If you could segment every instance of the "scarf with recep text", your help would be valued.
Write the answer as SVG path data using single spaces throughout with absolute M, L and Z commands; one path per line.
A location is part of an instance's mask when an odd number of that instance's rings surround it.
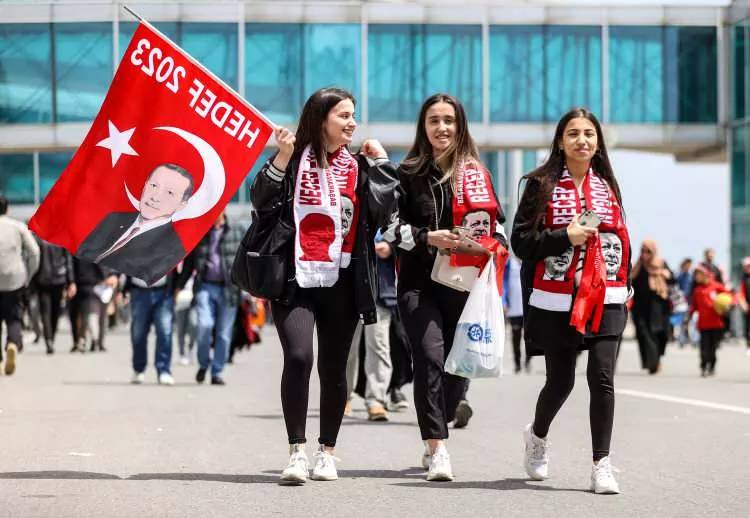
M 570 324 L 580 333 L 585 334 L 587 324 L 591 323 L 591 332 L 598 332 L 604 304 L 625 304 L 628 294 L 627 281 L 630 241 L 619 203 L 607 183 L 590 168 L 581 186 L 586 208 L 594 211 L 601 220 L 598 235 L 587 240 L 582 275 L 576 292 L 575 287 L 575 273 L 582 247 L 571 247 L 562 256 L 545 258 L 537 264 L 534 275 L 533 288 L 529 304 L 540 309 L 561 312 L 571 312 Z M 553 191 L 551 199 L 548 203 L 543 223 L 545 228 L 554 229 L 566 228 L 576 214 L 580 213 L 582 208 L 581 197 L 568 170 L 566 168 Z
M 303 288 L 332 286 L 337 282 L 340 268 L 345 268 L 349 266 L 356 236 L 359 207 L 356 192 L 358 173 L 358 162 L 345 146 L 328 156 L 328 168 L 320 168 L 309 144 L 302 153 L 296 179 L 293 208 L 296 229 L 295 250 L 296 282 Z

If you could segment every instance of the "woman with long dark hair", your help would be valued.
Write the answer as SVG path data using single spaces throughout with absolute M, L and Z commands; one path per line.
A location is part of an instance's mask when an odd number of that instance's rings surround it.
M 531 479 L 540 480 L 548 477 L 548 433 L 551 423 L 573 388 L 577 351 L 588 349 L 587 378 L 591 396 L 589 409 L 593 452 L 591 489 L 597 493 L 620 493 L 613 475 L 609 457 L 614 411 L 613 378 L 618 344 L 626 323 L 626 301 L 629 295 L 630 241 L 625 223 L 620 190 L 609 160 L 602 130 L 597 118 L 585 108 L 576 108 L 564 115 L 557 125 L 549 156 L 545 163 L 524 177 L 527 182 L 514 222 L 511 241 L 514 252 L 522 259 L 526 352 L 545 355 L 546 382 L 538 397 L 534 419 L 525 429 L 525 468 Z
M 348 150 L 356 127 L 354 97 L 347 91 L 336 88 L 324 88 L 314 93 L 304 104 L 296 135 L 281 126 L 275 130 L 278 151 L 259 172 L 253 184 L 251 198 L 258 215 L 257 224 L 273 224 L 278 217 L 294 228 L 295 237 L 286 250 L 289 269 L 287 288 L 280 299 L 272 302 L 271 309 L 284 354 L 281 397 L 290 448 L 290 459 L 281 476 L 283 482 L 302 483 L 308 479 L 308 459 L 304 449 L 310 375 L 313 364 L 313 328 L 317 328 L 318 348 L 318 371 L 320 379 L 320 437 L 311 478 L 317 480 L 334 480 L 338 478 L 333 453 L 347 398 L 346 365 L 353 334 L 360 317 L 366 325 L 376 322 L 375 289 L 376 270 L 373 248 L 375 232 L 392 204 L 396 185 L 395 166 L 389 162 L 382 146 L 376 140 L 365 140 L 358 155 Z M 277 207 L 286 200 L 291 208 L 278 216 Z
M 393 221 L 385 234 L 385 239 L 395 245 L 401 257 L 398 287 L 399 307 L 413 351 L 414 373 L 414 399 L 421 435 L 426 447 L 422 460 L 429 480 L 452 480 L 453 476 L 445 441 L 448 437 L 448 423 L 454 420 L 454 426 L 465 423 L 472 412 L 465 399 L 469 380 L 444 372 L 444 362 L 452 346 L 455 329 L 469 294 L 431 280 L 431 272 L 439 250 L 447 251 L 456 250 L 459 236 L 451 230 L 462 226 L 478 241 L 489 249 L 497 248 L 498 241 L 507 246 L 502 227 L 505 218 L 495 196 L 489 173 L 480 161 L 478 151 L 470 134 L 464 109 L 458 100 L 448 94 L 436 94 L 427 99 L 420 110 L 414 144 L 399 169 L 398 219 Z M 472 266 L 481 266 L 488 259 L 462 257 Z

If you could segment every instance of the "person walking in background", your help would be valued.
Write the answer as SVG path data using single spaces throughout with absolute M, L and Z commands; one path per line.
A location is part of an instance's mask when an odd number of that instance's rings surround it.
M 689 308 L 690 300 L 690 296 L 692 292 L 692 258 L 685 258 L 680 265 L 680 270 L 676 278 L 676 285 L 683 297 L 685 303 Z M 678 342 L 680 347 L 692 343 L 691 332 L 691 322 L 682 318 L 678 325 Z M 684 317 L 687 311 L 680 316 Z
M 511 241 L 514 253 L 522 260 L 521 277 L 525 298 L 524 327 L 527 351 L 533 353 L 544 352 L 547 378 L 538 398 L 533 420 L 524 430 L 524 468 L 534 481 L 548 478 L 549 428 L 574 387 L 577 352 L 588 348 L 587 378 L 590 394 L 589 414 L 592 446 L 591 490 L 599 494 L 620 493 L 610 460 L 610 446 L 614 420 L 614 373 L 618 346 L 627 321 L 626 301 L 628 297 L 630 257 L 630 240 L 624 217 L 621 193 L 608 156 L 601 127 L 595 115 L 584 108 L 576 108 L 564 115 L 558 123 L 546 162 L 525 177 L 527 182 L 514 222 Z M 549 276 L 549 262 L 569 265 L 562 275 Z M 571 260 L 557 261 L 563 254 L 571 256 Z
M 74 277 L 76 288 L 75 293 L 71 301 L 69 313 L 70 317 L 73 337 L 73 345 L 70 352 L 86 352 L 86 340 L 90 337 L 90 351 L 98 349 L 97 345 L 103 347 L 101 340 L 106 326 L 101 324 L 101 307 L 103 303 L 99 297 L 109 293 L 110 298 L 119 281 L 116 273 L 95 263 L 74 257 L 73 262 Z M 98 332 L 99 336 L 95 337 L 90 325 L 92 312 L 100 322 Z
M 152 324 L 155 330 L 156 340 L 154 358 L 154 366 L 156 370 L 158 383 L 164 385 L 174 385 L 174 379 L 171 373 L 172 340 L 174 317 L 174 294 L 176 290 L 177 273 L 173 271 L 149 286 L 145 281 L 129 276 L 125 284 L 125 291 L 130 294 L 131 316 L 130 329 L 131 333 L 133 374 L 131 382 L 135 384 L 142 384 L 145 380 L 145 372 L 147 365 L 148 347 L 148 337 Z
M 198 341 L 198 359 L 199 367 L 195 378 L 197 383 L 203 383 L 210 366 L 212 385 L 224 385 L 225 381 L 222 375 L 227 358 L 234 324 L 240 299 L 240 290 L 230 280 L 232 263 L 243 236 L 242 228 L 230 223 L 223 210 L 218 216 L 212 227 L 195 249 L 185 260 L 185 264 L 176 288 L 182 289 L 194 273 L 194 295 L 198 321 L 197 337 Z M 209 353 L 214 342 L 213 359 Z
M 404 325 L 401 318 L 400 312 L 397 307 L 391 316 L 390 337 L 390 349 L 392 368 L 391 378 L 388 389 L 388 410 L 394 412 L 404 411 L 410 407 L 409 402 L 402 389 L 405 385 L 413 381 L 412 351 Z
M 706 248 L 704 251 L 704 260 L 700 264 L 713 278 L 717 282 L 721 284 L 725 284 L 724 276 L 720 268 L 714 263 L 715 259 L 715 250 L 712 248 Z
M 505 314 L 510 324 L 513 350 L 514 373 L 518 374 L 521 370 L 521 343 L 523 332 L 523 300 L 521 280 L 521 262 L 515 255 L 511 255 L 506 264 L 503 283 L 503 300 L 505 307 Z M 525 358 L 524 365 L 526 371 L 529 372 L 531 365 L 531 359 L 528 354 L 524 354 Z
M 750 303 L 747 301 L 750 293 L 750 257 L 745 256 L 742 260 L 741 265 L 741 276 L 739 281 L 738 300 L 743 311 L 744 321 L 744 334 L 746 341 L 746 354 L 750 356 Z
M 39 269 L 33 280 L 38 297 L 44 338 L 47 354 L 54 354 L 54 344 L 57 332 L 59 318 L 61 314 L 63 298 L 72 299 L 76 292 L 76 286 L 74 280 L 73 258 L 68 251 L 63 248 L 45 241 L 35 236 L 40 250 L 40 262 Z
M 32 234 L 23 223 L 11 218 L 7 215 L 9 204 L 4 195 L 0 193 L 0 326 L 5 323 L 7 330 L 7 338 L 5 346 L 5 358 L 4 371 L 6 375 L 11 375 L 16 371 L 17 354 L 23 349 L 22 330 L 22 322 L 23 308 L 22 297 L 24 288 L 28 286 L 39 265 L 39 248 Z M 3 360 L 2 343 L 0 345 L 0 364 Z
M 451 349 L 456 328 L 469 294 L 431 280 L 431 274 L 438 252 L 455 252 L 461 238 L 451 230 L 456 227 L 469 228 L 473 239 L 489 250 L 496 250 L 499 244 L 508 247 L 501 224 L 506 220 L 496 198 L 489 173 L 480 161 L 476 146 L 470 134 L 464 108 L 455 97 L 441 93 L 429 97 L 423 104 L 418 117 L 415 141 L 399 169 L 398 214 L 384 234 L 385 239 L 397 247 L 400 257 L 398 284 L 399 307 L 413 351 L 414 371 L 414 400 L 422 440 L 426 446 L 421 460 L 429 481 L 451 481 L 454 477 L 445 441 L 449 438 L 448 423 L 453 421 L 456 428 L 466 426 L 473 411 L 466 398 L 470 380 L 444 372 L 445 360 Z M 468 257 L 464 254 L 454 254 L 453 259 L 478 268 L 486 264 L 487 257 Z
M 665 262 L 659 255 L 655 241 L 648 239 L 642 243 L 640 256 L 631 273 L 631 280 L 634 291 L 632 311 L 641 361 L 642 368 L 647 369 L 650 374 L 656 374 L 661 369 L 661 359 L 664 354 L 669 335 L 670 306 L 669 301 L 669 284 L 674 282 L 672 273 Z
M 712 272 L 702 264 L 696 268 L 694 274 L 695 284 L 693 292 L 692 303 L 687 318 L 691 317 L 694 313 L 698 313 L 698 328 L 700 335 L 700 369 L 702 377 L 715 375 L 716 353 L 724 333 L 724 316 L 729 309 L 732 298 L 724 285 L 715 280 Z M 721 299 L 721 294 L 726 294 L 723 301 Z
M 180 357 L 179 360 L 180 365 L 187 366 L 191 364 L 193 360 L 193 351 L 197 333 L 197 311 L 194 305 L 193 282 L 192 275 L 186 282 L 185 286 L 181 289 L 177 290 L 175 297 L 175 313 L 176 333 Z M 178 266 L 178 272 L 181 274 L 185 262 L 181 262 Z

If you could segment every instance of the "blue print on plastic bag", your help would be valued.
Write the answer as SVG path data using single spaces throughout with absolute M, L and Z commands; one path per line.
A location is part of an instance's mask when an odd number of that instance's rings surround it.
M 480 324 L 473 324 L 469 326 L 467 335 L 472 342 L 476 342 L 491 343 L 492 339 L 492 331 L 490 327 L 483 328 Z

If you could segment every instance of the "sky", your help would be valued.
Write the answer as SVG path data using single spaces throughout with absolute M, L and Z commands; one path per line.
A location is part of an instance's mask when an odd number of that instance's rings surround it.
M 636 255 L 644 238 L 654 238 L 668 264 L 674 271 L 685 257 L 700 259 L 705 248 L 712 247 L 716 250 L 716 262 L 723 267 L 729 267 L 730 241 L 730 191 L 729 164 L 677 163 L 671 155 L 616 150 L 610 152 L 610 158 L 621 189 L 634 251 Z

